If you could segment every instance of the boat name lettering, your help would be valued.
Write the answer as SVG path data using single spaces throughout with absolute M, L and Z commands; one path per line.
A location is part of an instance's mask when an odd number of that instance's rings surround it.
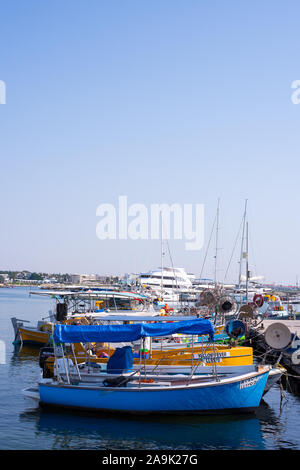
M 221 362 L 223 357 L 229 357 L 231 353 L 227 352 L 219 352 L 221 353 L 217 353 L 199 354 L 195 354 L 195 358 L 198 359 L 202 359 L 204 363 L 205 362 Z
M 242 389 L 250 387 L 256 384 L 258 381 L 260 377 L 253 377 L 255 378 L 247 379 L 244 381 L 240 383 L 240 389 Z

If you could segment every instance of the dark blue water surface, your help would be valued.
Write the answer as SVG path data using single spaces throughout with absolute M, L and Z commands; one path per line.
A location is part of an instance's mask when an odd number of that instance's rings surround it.
M 24 347 L 20 350 L 12 345 L 14 335 L 10 317 L 31 320 L 34 324 L 43 317 L 47 317 L 48 311 L 55 305 L 53 300 L 37 296 L 29 296 L 30 288 L 0 288 L 0 340 L 4 341 L 6 346 L 6 364 L 0 364 L 0 449 L 160 449 L 279 449 L 284 448 L 299 449 L 300 435 L 300 396 L 296 392 L 284 391 L 284 399 L 280 401 L 280 389 L 278 384 L 267 394 L 255 414 L 227 416 L 157 417 L 150 418 L 118 417 L 114 415 L 96 415 L 85 413 L 49 411 L 39 407 L 38 403 L 22 395 L 22 389 L 36 384 L 40 373 L 38 362 L 38 349 Z

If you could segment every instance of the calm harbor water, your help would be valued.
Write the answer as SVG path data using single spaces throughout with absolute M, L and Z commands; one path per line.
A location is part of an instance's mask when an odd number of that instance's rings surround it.
M 26 347 L 20 349 L 13 346 L 14 335 L 10 317 L 30 320 L 34 323 L 48 315 L 48 311 L 53 307 L 53 300 L 36 296 L 29 296 L 30 289 L 17 287 L 12 289 L 0 288 L 0 340 L 4 341 L 6 346 L 6 364 L 0 364 L 0 449 L 148 449 L 178 449 L 249 449 L 300 449 L 300 393 L 296 391 L 284 391 L 284 397 L 280 407 L 280 389 L 277 385 L 267 394 L 256 414 L 230 416 L 156 417 L 149 418 L 119 417 L 108 415 L 96 415 L 84 413 L 48 411 L 40 408 L 36 402 L 23 396 L 22 389 L 36 383 L 40 372 L 38 361 L 38 349 Z

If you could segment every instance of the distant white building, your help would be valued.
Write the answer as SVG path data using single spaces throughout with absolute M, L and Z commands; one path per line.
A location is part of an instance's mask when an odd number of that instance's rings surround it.
M 71 280 L 72 284 L 80 284 L 91 281 L 96 281 L 97 279 L 97 278 L 96 274 L 72 274 L 71 276 Z

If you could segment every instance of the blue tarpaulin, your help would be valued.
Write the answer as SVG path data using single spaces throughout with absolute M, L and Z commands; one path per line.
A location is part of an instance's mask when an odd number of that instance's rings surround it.
M 117 348 L 113 354 L 109 359 L 107 363 L 107 373 L 117 374 L 121 374 L 125 372 L 131 372 L 133 365 L 133 355 L 131 346 L 126 346 L 122 348 Z
M 60 324 L 56 325 L 54 333 L 54 339 L 56 343 L 103 342 L 132 342 L 144 337 L 168 336 L 176 333 L 190 335 L 209 335 L 211 342 L 214 338 L 214 331 L 212 323 L 208 320 L 202 319 L 196 319 L 196 320 L 172 322 L 173 323 L 163 323 L 110 325 L 68 325 Z

